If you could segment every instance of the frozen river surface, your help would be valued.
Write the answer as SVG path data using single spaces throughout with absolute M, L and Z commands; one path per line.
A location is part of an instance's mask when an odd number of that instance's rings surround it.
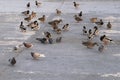
M 94 0 L 89 1 L 85 0 L 75 0 L 81 5 L 77 9 L 73 7 L 73 1 L 67 0 L 63 0 L 59 1 L 55 0 L 40 0 L 42 4 L 39 8 L 35 6 L 34 1 L 35 0 L 0 0 L 0 34 L 1 32 L 0 39 L 0 80 L 120 80 L 120 25 L 120 2 L 119 0 L 111 1 L 113 0 L 108 1 Z M 109 44 L 104 51 L 105 52 L 100 53 L 97 46 L 92 49 L 88 49 L 80 43 L 87 37 L 82 35 L 82 28 L 84 25 L 88 28 L 86 29 L 91 29 L 96 25 L 92 23 L 91 23 L 89 19 L 93 17 L 94 17 L 101 18 L 105 22 L 102 28 L 99 28 L 100 32 L 99 36 L 93 39 L 99 43 L 100 43 L 99 37 L 104 34 L 105 34 L 115 41 L 114 42 L 114 43 Z M 41 17 L 44 13 L 44 16 L 45 14 L 47 19 L 45 23 L 40 23 L 39 21 L 40 28 L 41 29 L 37 31 L 33 31 L 28 28 L 26 33 L 24 33 L 19 30 L 19 26 L 21 21 L 23 21 L 26 26 L 29 23 L 23 20 L 24 16 L 21 13 L 21 12 L 29 9 L 28 8 L 26 8 L 26 3 L 31 2 L 31 8 L 29 8 L 30 11 L 35 11 L 37 14 L 37 18 L 33 19 L 35 20 L 39 17 Z M 58 26 L 61 27 L 65 24 L 68 23 L 70 24 L 70 30 L 59 35 L 54 32 L 48 24 L 48 20 L 49 21 L 60 18 L 64 21 Z M 61 43 L 47 44 L 42 44 L 34 39 L 38 37 L 43 37 L 42 32 L 44 32 L 45 31 L 50 31 L 54 39 L 58 36 L 62 36 L 63 38 Z M 19 44 L 23 43 L 24 42 L 30 42 L 33 44 L 33 48 L 27 49 L 23 49 L 21 53 L 16 53 L 13 51 L 13 47 Z M 30 54 L 31 51 L 38 52 L 44 54 L 45 54 L 46 58 L 41 58 L 38 60 L 33 60 Z M 80 13 L 78 12 L 83 11 L 83 21 L 77 24 L 73 17 L 74 15 Z M 17 61 L 17 62 L 14 66 L 10 66 L 8 60 L 8 59 L 12 57 L 15 56 Z M 109 20 L 111 22 L 113 26 L 111 30 L 106 29 L 106 25 Z M 58 9 L 62 11 L 62 15 L 58 16 L 55 12 L 55 9 Z

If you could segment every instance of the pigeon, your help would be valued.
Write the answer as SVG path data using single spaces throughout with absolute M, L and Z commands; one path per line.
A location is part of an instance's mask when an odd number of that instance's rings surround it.
M 82 44 L 88 48 L 90 48 L 90 49 L 94 47 L 95 45 L 99 46 L 98 45 L 96 42 L 86 41 L 84 42 L 83 40 Z

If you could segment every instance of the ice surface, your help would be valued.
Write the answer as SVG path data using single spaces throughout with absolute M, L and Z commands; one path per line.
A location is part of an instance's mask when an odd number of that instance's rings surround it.
M 120 63 L 119 65 L 120 59 L 120 14 L 119 16 L 120 8 L 120 1 L 118 0 L 83 0 L 74 0 L 80 3 L 80 7 L 76 9 L 73 6 L 73 0 L 38 0 L 42 2 L 42 4 L 38 9 L 34 4 L 34 0 L 0 0 L 0 34 L 1 32 L 0 41 L 0 68 L 1 66 L 0 73 L 0 80 L 120 80 Z M 101 28 L 99 28 L 100 32 L 99 36 L 94 39 L 96 42 L 101 43 L 99 39 L 101 35 L 105 34 L 109 37 L 114 40 L 113 43 L 109 44 L 101 54 L 98 50 L 98 47 L 94 47 L 93 49 L 88 49 L 80 43 L 84 40 L 88 39 L 86 38 L 87 37 L 82 35 L 82 27 L 85 25 L 88 29 L 92 29 L 95 25 L 94 23 L 90 23 L 89 17 L 90 18 L 91 18 L 94 17 L 102 18 L 105 23 L 104 24 Z M 30 1 L 31 2 L 31 6 L 30 11 L 34 11 L 37 13 L 37 17 L 41 17 L 44 13 L 46 15 L 47 19 L 48 20 L 44 23 L 40 23 L 39 21 L 40 26 L 40 30 L 36 31 L 33 31 L 29 29 L 25 33 L 20 31 L 19 28 L 20 22 L 23 21 L 24 16 L 20 14 L 23 11 L 28 10 L 28 8 L 26 8 L 26 3 Z M 42 32 L 45 32 L 43 31 L 47 31 L 51 32 L 53 38 L 60 36 L 64 37 L 61 43 L 47 44 L 42 44 L 34 39 L 38 37 L 43 37 Z M 51 28 L 47 23 L 47 22 L 52 20 L 59 19 L 63 19 L 63 22 L 59 24 L 59 27 L 62 28 L 64 24 L 69 23 L 70 25 L 70 30 L 66 32 L 64 32 L 60 35 L 55 34 Z M 33 48 L 28 49 L 24 48 L 20 53 L 16 53 L 13 51 L 13 47 L 17 45 L 22 43 L 23 42 L 30 42 L 33 44 Z M 38 60 L 33 60 L 33 59 L 30 54 L 31 51 L 35 52 L 39 52 L 46 55 L 46 57 L 45 58 L 41 58 Z M 76 22 L 73 17 L 74 15 L 80 13 L 78 12 L 83 11 L 83 22 L 77 23 Z M 10 66 L 8 60 L 8 59 L 12 57 L 15 56 L 17 61 L 17 62 L 14 66 Z M 106 25 L 109 20 L 111 22 L 113 26 L 111 30 L 107 29 Z M 62 11 L 62 15 L 58 17 L 55 13 L 55 9 L 59 9 Z M 25 21 L 24 21 L 25 26 L 29 23 Z M 36 20 L 37 18 L 33 19 Z

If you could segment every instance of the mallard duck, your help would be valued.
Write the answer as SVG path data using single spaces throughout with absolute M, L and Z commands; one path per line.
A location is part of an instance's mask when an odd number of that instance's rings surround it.
M 61 19 L 57 20 L 54 20 L 54 22 L 58 24 L 64 21 Z
M 90 21 L 93 23 L 97 22 L 97 18 L 90 18 Z
M 112 25 L 109 21 L 107 24 L 107 29 L 111 29 L 112 27 Z
M 32 18 L 32 16 L 30 14 L 28 17 L 24 18 L 25 21 L 30 22 Z
M 55 30 L 57 34 L 61 34 L 62 30 L 59 28 Z
M 13 47 L 14 52 L 15 51 L 18 51 L 20 48 L 20 46 L 17 46 Z
M 79 16 L 75 15 L 74 18 L 77 22 L 79 22 L 83 20 L 83 18 L 82 20 Z
M 82 32 L 83 30 L 83 35 L 86 35 L 87 33 L 86 27 L 84 26 L 83 27 L 83 28 Z
M 54 20 L 47 23 L 51 25 L 53 24 L 55 24 L 58 25 L 61 21 L 62 23 L 62 19 L 58 19 L 60 20 Z
M 47 31 L 47 32 L 42 33 L 46 36 L 45 37 L 49 39 L 50 37 L 51 39 L 51 33 Z
M 13 58 L 8 60 L 12 66 L 16 64 L 16 60 L 14 56 Z
M 23 15 L 28 16 L 30 12 L 28 9 L 27 11 L 23 11 L 22 14 L 25 14 Z
M 82 11 L 79 11 L 81 12 L 77 15 L 80 17 L 82 17 Z
M 31 56 L 35 59 L 39 59 L 41 57 L 46 57 L 44 56 L 46 55 L 35 52 L 31 52 Z
M 46 19 L 46 16 L 44 15 L 40 18 L 38 18 L 38 20 L 44 23 Z
M 48 43 L 48 39 L 46 38 L 37 38 L 35 39 L 41 42 L 41 43 L 46 44 Z
M 23 42 L 24 47 L 29 48 L 33 47 L 33 45 L 32 44 L 27 42 Z
M 19 27 L 22 32 L 26 32 L 26 29 L 23 24 L 23 21 L 21 21 L 21 23 Z
M 62 39 L 62 37 L 57 37 L 56 39 L 56 43 L 60 43 Z
M 36 21 L 29 23 L 27 26 L 31 28 L 37 26 L 38 26 L 38 22 Z
M 53 38 L 49 38 L 48 40 L 49 44 L 53 44 Z
M 32 19 L 36 17 L 36 12 L 32 11 L 31 15 Z
M 28 9 L 30 6 L 30 2 L 28 2 L 26 6 L 27 6 Z
M 69 25 L 70 24 L 66 24 L 61 28 L 63 29 L 61 30 L 68 31 Z
M 98 48 L 98 51 L 103 52 L 104 48 L 105 49 L 104 45 L 100 45 Z
M 36 31 L 40 29 L 41 28 L 37 25 L 33 26 L 35 27 L 31 27 L 31 29 Z
M 104 43 L 102 44 L 107 45 L 112 41 L 114 40 L 108 38 L 106 37 L 108 36 L 104 35 L 100 37 L 100 40 Z
M 18 44 L 20 45 L 15 45 L 17 46 L 13 47 L 13 52 L 14 50 L 17 54 L 18 53 L 22 51 L 23 44 Z
M 92 39 L 94 36 L 91 29 L 89 29 L 88 34 L 88 39 Z
M 95 24 L 101 27 L 104 23 L 102 19 L 100 19 L 100 21 L 95 22 Z
M 96 44 L 97 46 L 99 45 L 95 42 L 88 41 L 84 42 L 83 40 L 82 44 L 85 46 L 87 46 L 87 48 L 93 48 Z
M 56 9 L 56 14 L 61 15 L 62 12 L 60 10 Z
M 35 4 L 38 8 L 41 4 L 43 4 L 37 1 L 35 1 Z
M 100 41 L 104 41 L 103 40 L 106 36 L 107 35 L 103 35 L 100 37 Z
M 30 28 L 33 30 L 39 30 L 40 29 L 39 25 L 37 21 L 34 21 L 34 26 Z
M 56 22 L 51 22 L 53 21 L 47 23 L 50 24 L 53 29 L 54 30 L 58 29 L 58 23 Z
M 102 42 L 105 38 L 106 39 L 110 41 L 114 41 L 113 40 L 108 38 L 106 37 L 108 36 L 104 35 L 100 37 L 100 39 Z
M 27 26 L 31 28 L 32 26 L 33 28 L 35 24 L 33 23 L 35 22 L 30 22 Z
M 94 26 L 94 28 L 93 35 L 96 36 L 99 34 L 99 31 L 97 26 Z
M 55 31 L 59 28 L 58 27 L 57 25 L 52 25 L 53 30 Z
M 88 32 L 90 34 L 92 34 L 92 30 L 90 28 Z
M 80 4 L 79 4 L 75 2 L 73 2 L 74 7 L 77 8 L 78 8 Z
M 34 23 L 34 25 L 38 25 L 38 21 L 36 20 L 32 23 Z
M 52 25 L 56 25 L 58 24 L 53 21 L 51 21 L 47 23 L 52 26 Z

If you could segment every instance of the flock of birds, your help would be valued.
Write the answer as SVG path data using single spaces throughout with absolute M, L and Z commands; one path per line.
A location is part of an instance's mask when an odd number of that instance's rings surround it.
M 83 26 L 83 29 L 81 31 L 83 32 L 83 36 L 87 36 L 87 41 L 82 41 L 82 45 L 86 46 L 86 47 L 91 49 L 92 48 L 96 45 L 99 46 L 98 49 L 101 52 L 103 52 L 105 48 L 105 46 L 109 44 L 113 40 L 109 38 L 105 35 L 100 36 L 100 41 L 103 43 L 99 44 L 98 43 L 93 41 L 93 37 L 94 38 L 99 35 L 99 27 L 100 29 L 102 25 L 103 26 L 104 23 L 102 19 L 94 18 L 95 17 L 91 18 L 90 19 L 91 23 L 95 24 L 94 28 L 92 29 L 87 30 L 86 26 Z M 34 21 L 31 20 L 37 17 L 36 15 L 37 13 L 33 11 L 30 14 L 30 10 L 26 10 L 26 11 L 21 12 L 21 14 L 23 14 L 25 16 L 24 21 L 28 22 L 27 26 L 26 28 L 23 22 L 22 20 L 19 27 L 22 32 L 26 32 L 28 27 L 29 28 L 32 30 L 36 30 L 35 31 L 40 29 L 39 22 L 37 21 L 43 22 L 41 23 L 45 23 L 46 21 L 46 15 L 44 15 L 36 20 Z M 62 31 L 69 31 L 69 25 L 71 25 L 67 23 L 61 28 L 58 27 L 61 22 L 63 22 L 63 20 L 61 19 L 57 19 L 55 20 L 49 21 L 48 23 L 51 27 L 54 32 L 59 35 L 60 33 L 61 35 Z M 53 39 L 51 33 L 48 31 L 44 32 L 43 31 L 43 35 L 46 37 L 40 38 L 36 38 L 36 40 L 41 42 L 43 44 L 53 44 Z M 19 51 L 21 47 L 22 48 L 32 48 L 33 46 L 33 44 L 28 42 L 23 42 L 23 43 L 14 47 L 14 51 Z M 78 23 L 83 21 L 83 17 L 82 19 L 83 14 L 81 10 L 80 13 L 74 15 L 74 20 Z M 31 56 L 35 59 L 39 59 L 41 57 L 46 57 L 44 56 L 46 55 L 35 52 L 30 52 Z M 15 65 L 16 64 L 16 60 L 15 57 L 12 57 L 9 61 L 11 65 Z M 73 2 L 73 6 L 76 10 L 80 5 L 80 4 L 76 2 Z M 57 37 L 55 40 L 56 43 L 60 43 L 62 39 L 62 37 Z M 58 9 L 56 9 L 56 13 L 59 17 L 62 13 L 62 11 Z M 37 1 L 35 1 L 35 5 L 39 8 L 40 7 L 42 3 L 41 3 Z M 106 26 L 107 26 L 108 29 L 111 29 L 112 27 L 112 25 L 109 21 Z M 32 6 L 31 5 L 29 1 L 26 5 L 27 9 L 28 9 Z

